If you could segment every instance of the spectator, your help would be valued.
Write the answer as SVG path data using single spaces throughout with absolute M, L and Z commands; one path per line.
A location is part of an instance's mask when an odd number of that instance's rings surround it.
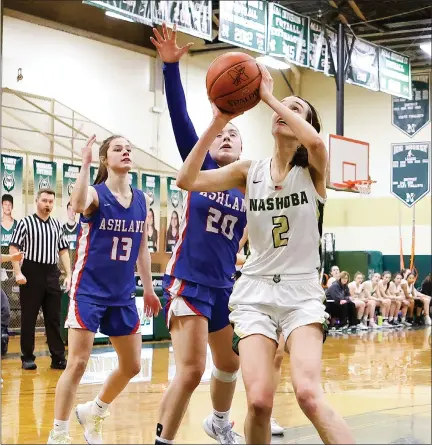
M 401 282 L 403 277 L 399 272 L 394 275 L 393 281 L 390 282 L 389 292 L 393 299 L 390 311 L 389 318 L 389 323 L 393 322 L 392 321 L 392 316 L 397 324 L 398 315 L 400 309 L 401 315 L 401 324 L 406 327 L 410 327 L 412 324 L 405 320 L 407 312 L 410 302 L 405 296 L 401 286 Z M 399 310 L 397 305 L 394 301 L 401 303 L 400 304 Z
M 362 325 L 366 326 L 369 318 L 369 326 L 373 329 L 378 329 L 374 319 L 375 313 L 376 303 L 374 299 L 368 299 L 364 291 L 363 286 L 364 275 L 360 272 L 356 272 L 354 279 L 348 286 L 350 293 L 352 299 L 360 301 L 363 301 L 365 305 L 363 318 L 362 321 Z
M 329 306 L 329 312 L 331 317 L 335 317 L 339 319 L 341 328 L 346 330 L 349 326 L 349 319 L 352 323 L 355 318 L 355 312 L 356 312 L 354 303 L 350 299 L 350 292 L 347 284 L 349 280 L 349 273 L 344 271 L 340 272 L 339 279 L 333 282 L 331 286 L 327 288 L 326 295 L 328 301 L 333 304 Z
M 330 271 L 331 275 L 327 283 L 327 288 L 329 288 L 335 281 L 339 279 L 340 275 L 340 271 L 338 266 L 336 265 L 332 266 L 332 267 Z
M 25 251 L 25 258 L 21 268 L 19 262 L 13 262 L 15 278 L 20 287 L 21 319 L 21 336 L 22 368 L 26 370 L 33 370 L 37 368 L 34 354 L 36 321 L 41 305 L 43 311 L 46 334 L 52 359 L 51 368 L 56 369 L 65 369 L 66 365 L 65 354 L 65 348 L 60 333 L 61 290 L 59 282 L 60 272 L 57 265 L 60 257 L 66 274 L 65 287 L 69 291 L 71 276 L 71 267 L 67 241 L 62 230 L 60 222 L 50 217 L 54 205 L 55 193 L 52 189 L 42 189 L 37 192 L 36 203 L 36 213 L 20 220 L 13 234 L 10 245 L 10 254 L 18 253 L 18 249 Z

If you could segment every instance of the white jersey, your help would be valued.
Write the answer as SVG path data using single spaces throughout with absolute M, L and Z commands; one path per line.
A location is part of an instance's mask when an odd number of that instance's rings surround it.
M 315 188 L 308 169 L 297 166 L 292 167 L 282 184 L 276 186 L 271 178 L 270 168 L 271 158 L 252 162 L 248 173 L 245 198 L 247 211 L 248 236 L 250 253 L 241 272 L 247 275 L 261 275 L 261 276 L 316 273 L 320 266 L 320 244 L 322 228 L 323 211 L 325 200 L 319 196 Z

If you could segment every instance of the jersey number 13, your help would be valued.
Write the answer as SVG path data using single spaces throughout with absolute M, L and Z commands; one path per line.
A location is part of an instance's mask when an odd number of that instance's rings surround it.
M 132 244 L 132 238 L 126 237 L 119 238 L 117 237 L 113 237 L 113 244 L 111 254 L 111 259 L 114 260 L 127 261 L 130 259 Z

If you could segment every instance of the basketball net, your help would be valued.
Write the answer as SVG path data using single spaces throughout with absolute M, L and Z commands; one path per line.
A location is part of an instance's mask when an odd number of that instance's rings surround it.
M 376 182 L 372 180 L 368 179 L 370 180 L 362 180 L 350 181 L 350 180 L 345 182 L 346 187 L 350 189 L 354 189 L 358 191 L 361 195 L 368 195 L 372 192 L 371 191 L 372 184 Z

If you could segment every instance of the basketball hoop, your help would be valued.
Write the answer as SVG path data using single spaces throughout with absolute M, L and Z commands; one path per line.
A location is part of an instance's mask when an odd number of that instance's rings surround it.
M 350 190 L 355 190 L 362 195 L 369 195 L 371 192 L 371 188 L 373 183 L 377 182 L 372 180 L 368 179 L 370 180 L 356 180 L 354 181 L 348 180 L 343 183 L 339 184 L 334 184 L 339 188 L 344 188 Z

